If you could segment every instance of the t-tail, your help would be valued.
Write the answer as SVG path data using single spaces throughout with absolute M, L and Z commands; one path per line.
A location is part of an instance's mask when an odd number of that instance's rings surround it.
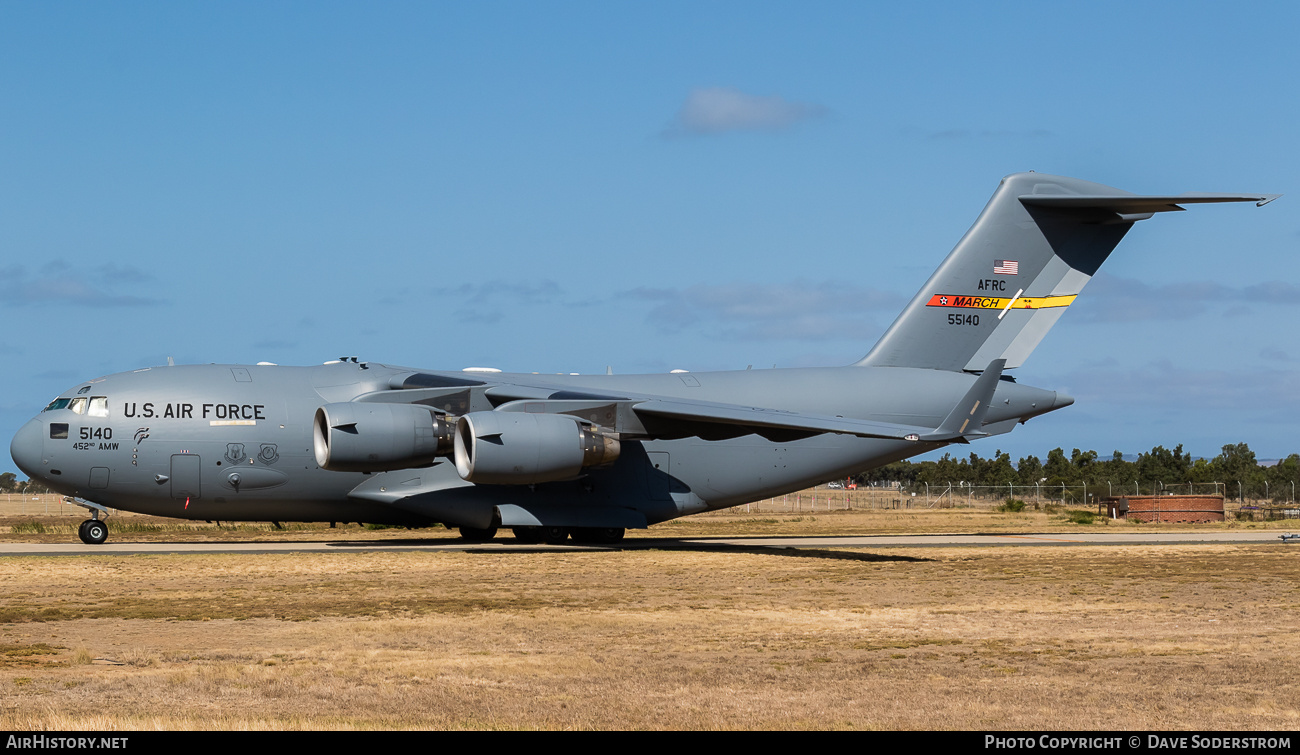
M 1029 172 L 1006 176 L 978 219 L 873 348 L 856 366 L 915 367 L 954 371 L 982 371 L 995 360 L 1005 360 L 1005 369 L 1019 367 L 1069 306 L 1134 223 L 1160 212 L 1183 210 L 1182 204 L 1253 201 L 1262 206 L 1280 195 L 1186 193 L 1175 196 L 1141 196 L 1083 180 Z

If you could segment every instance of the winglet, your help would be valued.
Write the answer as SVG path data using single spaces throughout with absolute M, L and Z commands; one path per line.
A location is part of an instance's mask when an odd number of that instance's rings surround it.
M 1006 359 L 996 359 L 991 361 L 985 370 L 939 426 L 932 432 L 922 436 L 921 440 L 930 441 L 950 441 L 966 443 L 971 439 L 987 435 L 981 428 L 1006 363 Z

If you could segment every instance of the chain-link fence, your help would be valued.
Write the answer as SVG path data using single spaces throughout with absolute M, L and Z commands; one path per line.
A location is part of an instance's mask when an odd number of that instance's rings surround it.
M 1024 485 L 978 486 L 957 481 L 944 483 L 887 484 L 855 487 L 837 482 L 745 505 L 745 510 L 754 513 L 810 513 L 816 511 L 890 509 L 994 508 L 1012 499 L 1023 501 L 1032 508 L 1050 505 L 1079 508 L 1096 508 L 1104 498 L 1123 496 L 1203 495 L 1222 496 L 1229 511 L 1245 510 L 1267 512 L 1263 518 L 1300 517 L 1290 485 L 1280 491 L 1255 490 L 1234 482 L 1164 484 L 1160 482 L 1105 483 L 1073 486 L 1038 484 Z
M 17 516 L 55 516 L 67 513 L 71 515 L 79 511 L 84 514 L 85 510 L 62 503 L 62 497 L 58 495 L 48 495 L 5 493 L 0 495 L 0 515 Z
M 1167 485 L 1160 483 L 1106 483 L 1099 485 L 1025 485 L 977 486 L 956 482 L 934 484 L 854 486 L 832 483 L 744 505 L 744 510 L 753 513 L 811 513 L 815 511 L 968 508 L 995 508 L 1010 499 L 1020 500 L 1033 507 L 1052 505 L 1081 508 L 1096 507 L 1103 498 L 1119 496 L 1180 495 L 1216 495 L 1225 497 L 1225 506 L 1229 511 L 1258 512 L 1257 518 L 1300 518 L 1300 511 L 1289 485 L 1281 491 L 1259 491 L 1253 496 L 1247 487 L 1234 482 Z M 87 511 L 83 508 L 66 504 L 57 494 L 15 494 L 0 494 L 0 516 L 55 516 L 86 517 Z
M 1083 484 L 1075 486 L 1038 483 L 1028 485 L 974 486 L 961 481 L 940 484 L 920 483 L 908 489 L 915 491 L 923 490 L 927 501 L 936 503 L 937 507 L 961 505 L 972 507 L 983 505 L 999 505 L 1010 499 L 1021 500 L 1029 504 L 1041 505 L 1048 504 L 1083 507 L 1096 505 L 1099 499 L 1121 496 L 1200 495 L 1225 496 L 1225 483 L 1188 483 L 1176 485 L 1165 485 L 1161 483 L 1119 483 Z
M 0 493 L 0 516 L 34 516 L 47 517 L 64 516 L 86 518 L 89 512 L 85 508 L 64 503 L 63 496 L 56 494 L 34 494 Z M 116 515 L 124 513 L 110 507 L 109 512 Z

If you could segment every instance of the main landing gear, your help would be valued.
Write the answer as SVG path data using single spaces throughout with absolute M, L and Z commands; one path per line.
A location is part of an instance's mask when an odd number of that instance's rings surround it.
M 90 519 L 85 521 L 80 525 L 78 533 L 80 538 L 84 543 L 96 545 L 104 543 L 106 541 L 108 533 L 106 523 L 97 519 Z

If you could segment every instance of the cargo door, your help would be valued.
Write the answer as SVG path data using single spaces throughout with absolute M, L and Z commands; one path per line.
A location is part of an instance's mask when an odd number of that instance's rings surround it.
M 200 480 L 201 457 L 193 454 L 178 454 L 171 456 L 171 494 L 173 498 L 184 499 L 197 499 L 201 497 Z

